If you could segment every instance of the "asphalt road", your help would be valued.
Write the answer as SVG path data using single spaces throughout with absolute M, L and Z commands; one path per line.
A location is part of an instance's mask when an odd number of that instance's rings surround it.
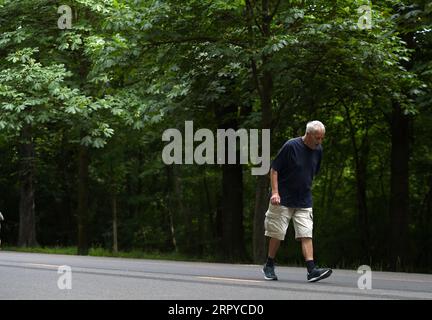
M 333 270 L 332 276 L 319 282 L 307 283 L 305 268 L 277 267 L 278 281 L 264 281 L 261 271 L 261 266 L 211 263 L 181 262 L 153 260 L 93 257 L 22 253 L 0 251 L 0 300 L 7 300 L 138 300 L 272 300 L 311 299 L 318 300 L 329 299 L 333 300 L 386 299 L 432 299 L 432 275 L 424 274 L 392 273 L 371 271 L 371 289 L 359 289 L 358 280 L 362 275 L 355 270 Z M 70 272 L 59 273 L 59 266 L 70 266 Z

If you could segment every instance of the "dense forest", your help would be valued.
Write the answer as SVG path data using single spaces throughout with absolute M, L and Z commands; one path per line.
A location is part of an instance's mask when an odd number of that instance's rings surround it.
M 327 126 L 321 170 L 314 183 L 314 248 L 318 263 L 332 267 L 355 268 L 364 263 L 383 270 L 432 272 L 432 130 L 432 2 L 424 0 L 383 0 L 371 2 L 356 0 L 70 0 L 0 0 L 0 210 L 5 218 L 1 231 L 2 245 L 25 247 L 42 246 L 77 246 L 78 254 L 87 255 L 90 247 L 101 247 L 116 251 L 179 252 L 187 256 L 202 258 L 213 257 L 219 261 L 264 263 L 266 252 L 263 222 L 269 199 L 269 175 L 251 175 L 252 163 L 216 164 L 167 164 L 162 161 L 162 151 L 168 143 L 161 138 L 167 129 L 174 128 L 184 134 L 187 121 L 193 121 L 193 129 L 271 129 L 270 155 L 272 160 L 285 140 L 303 135 L 307 121 L 320 120 Z M 291 226 L 278 257 L 278 263 L 302 264 L 302 255 Z

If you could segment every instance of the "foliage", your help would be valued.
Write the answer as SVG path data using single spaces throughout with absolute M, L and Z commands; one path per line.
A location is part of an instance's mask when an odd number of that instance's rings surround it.
M 145 0 L 69 0 L 72 11 L 72 29 L 60 30 L 57 25 L 59 1 L 1 0 L 0 5 L 0 149 L 2 153 L 0 189 L 8 198 L 0 201 L 8 221 L 2 239 L 10 244 L 15 243 L 18 229 L 18 165 L 20 160 L 15 149 L 24 126 L 30 126 L 36 146 L 36 195 L 37 229 L 42 245 L 75 245 L 79 146 L 85 146 L 90 154 L 89 172 L 91 244 L 108 249 L 112 244 L 112 200 L 117 197 L 119 248 L 178 252 L 196 256 L 215 256 L 222 226 L 222 171 L 220 166 L 194 165 L 168 167 L 161 161 L 162 133 L 168 128 L 177 128 L 182 132 L 186 120 L 193 120 L 195 129 L 208 128 L 212 131 L 231 120 L 243 128 L 259 128 L 266 113 L 265 96 L 270 95 L 273 157 L 286 139 L 303 134 L 306 121 L 319 118 L 327 127 L 323 167 L 314 185 L 315 247 L 318 262 L 332 266 L 353 267 L 364 262 L 385 268 L 388 239 L 391 170 L 390 120 L 395 100 L 412 119 L 409 182 L 410 263 L 405 270 L 431 271 L 432 256 L 425 253 L 430 243 L 432 199 L 432 152 L 429 146 L 432 96 L 432 60 L 431 5 L 426 0 L 372 2 L 373 29 L 360 30 L 358 8 L 368 2 L 351 0 L 331 1 L 283 1 Z M 243 219 L 247 256 L 252 257 L 253 220 L 256 181 L 243 166 Z M 358 197 L 360 173 L 364 169 L 364 189 L 369 217 L 370 250 L 365 262 L 362 250 L 363 235 L 359 220 Z M 301 252 L 289 233 L 278 259 L 283 263 L 302 262 Z M 414 43 L 406 42 L 411 34 Z

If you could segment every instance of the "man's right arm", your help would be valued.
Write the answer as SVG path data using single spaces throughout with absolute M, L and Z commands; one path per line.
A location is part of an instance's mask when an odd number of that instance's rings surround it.
M 270 200 L 272 205 L 279 205 L 280 203 L 280 198 L 278 190 L 278 172 L 272 168 L 271 167 L 270 175 L 271 183 L 272 195 Z

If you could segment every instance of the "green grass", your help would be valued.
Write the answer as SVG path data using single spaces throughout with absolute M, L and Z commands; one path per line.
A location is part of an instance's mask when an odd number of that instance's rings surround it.
M 121 251 L 115 254 L 111 251 L 101 247 L 94 247 L 89 249 L 89 256 L 106 257 L 115 257 L 137 259 L 167 260 L 178 261 L 205 262 L 225 262 L 222 260 L 214 256 L 196 257 L 175 252 L 146 252 L 137 249 L 129 251 Z M 2 246 L 0 251 L 27 252 L 31 253 L 52 254 L 77 255 L 77 247 L 26 247 Z M 304 267 L 304 263 L 300 260 L 295 260 L 295 259 L 289 263 L 280 263 L 279 266 L 300 267 Z M 332 267 L 336 268 L 352 270 L 356 270 L 360 264 L 347 264 L 343 263 Z M 422 270 L 415 270 L 407 268 L 406 270 L 397 270 L 400 272 L 409 272 L 432 273 L 432 269 Z M 384 269 L 382 264 L 374 264 L 371 266 L 373 271 L 388 271 Z M 320 266 L 326 267 L 326 264 L 320 264 Z
M 6 246 L 2 246 L 2 251 L 10 251 L 23 252 L 36 253 L 57 254 L 73 255 L 77 254 L 77 248 L 75 247 L 22 247 Z
M 191 261 L 212 262 L 216 262 L 215 257 L 193 257 L 175 252 L 161 253 L 163 252 L 145 252 L 141 250 L 121 251 L 114 253 L 112 251 L 99 247 L 89 249 L 89 256 L 108 257 L 118 257 L 123 258 L 144 259 L 168 260 L 181 261 Z M 54 254 L 73 255 L 77 255 L 77 247 L 23 247 L 5 246 L 0 250 L 4 251 L 25 252 L 31 253 Z

